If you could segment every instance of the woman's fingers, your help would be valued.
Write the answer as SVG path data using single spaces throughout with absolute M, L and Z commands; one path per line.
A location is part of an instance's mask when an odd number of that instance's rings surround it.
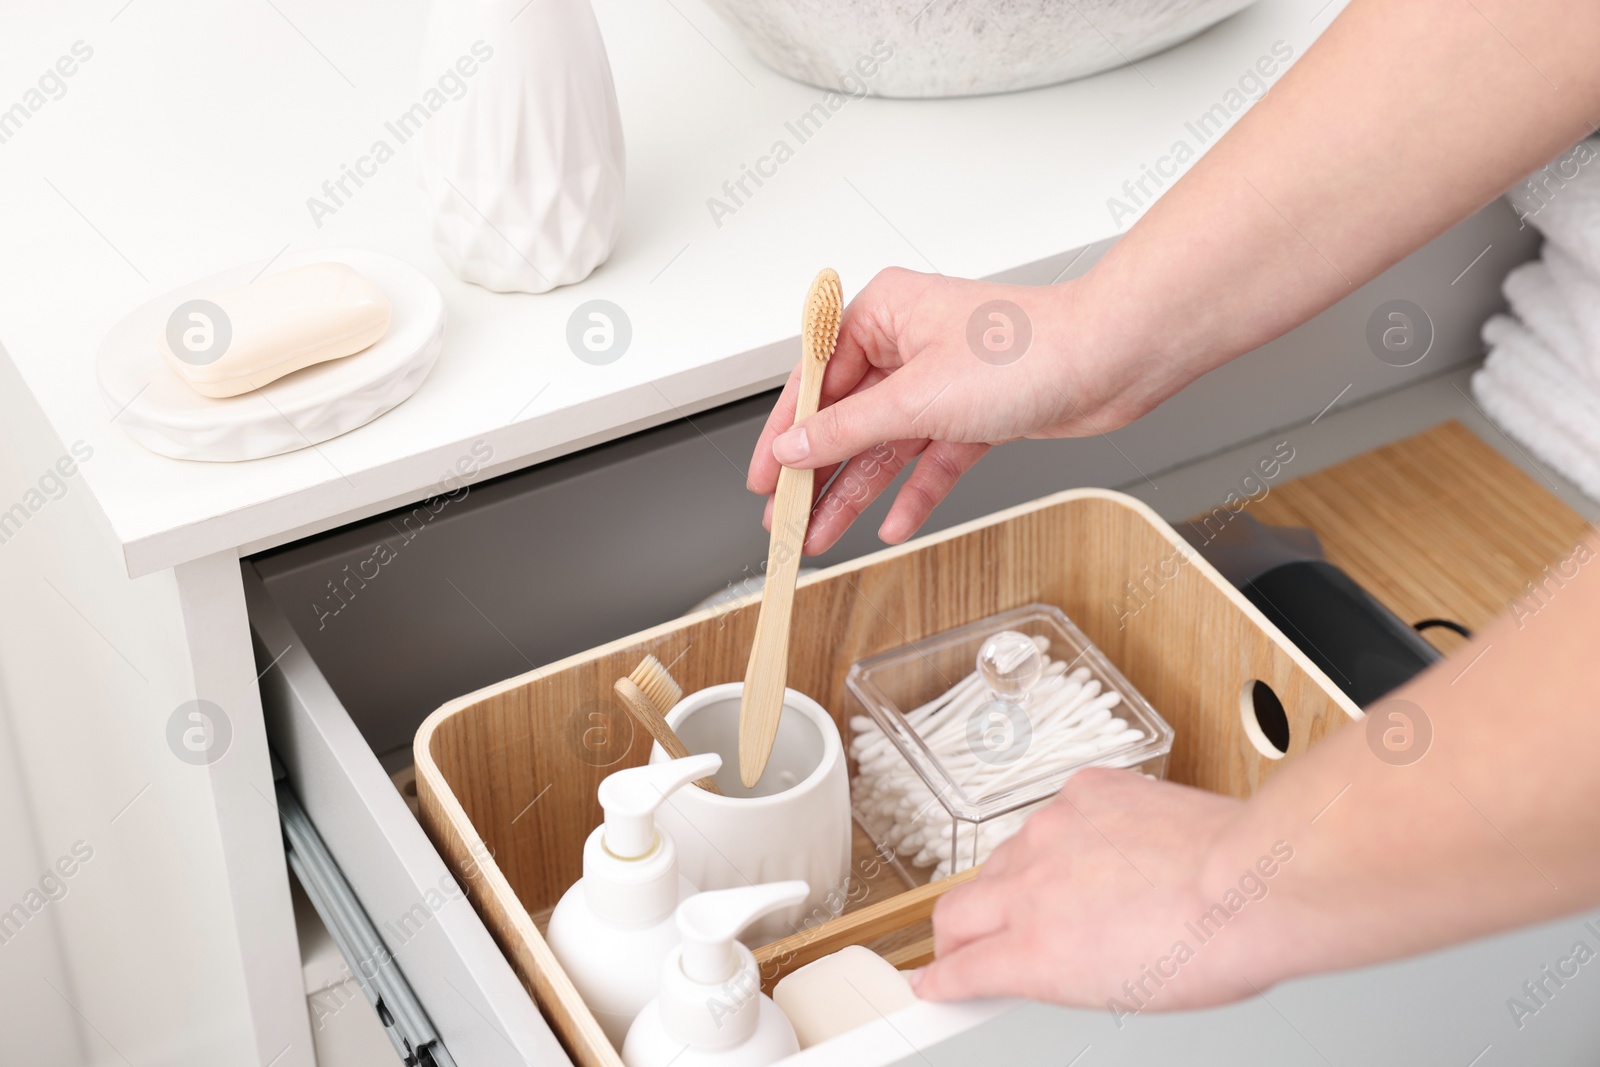
M 985 443 L 931 442 L 913 437 L 889 442 L 874 442 L 819 469 L 815 483 L 822 486 L 837 468 L 839 476 L 816 500 L 805 548 L 806 554 L 818 554 L 833 546 L 850 524 L 872 503 L 914 457 L 917 465 L 898 493 L 880 529 L 880 538 L 889 543 L 900 543 L 913 536 L 961 478 L 992 446 Z M 877 380 L 822 412 L 806 425 L 828 424 L 828 433 L 834 433 L 841 421 L 853 419 L 853 404 L 896 389 L 896 379 Z M 827 440 L 852 442 L 861 436 L 845 430 Z M 770 529 L 771 504 L 770 500 L 762 521 Z M 869 423 L 877 429 L 890 423 L 881 419 Z M 845 408 L 845 414 L 826 417 Z M 829 444 L 830 455 L 839 447 Z
M 952 309 L 950 296 L 965 283 L 902 270 L 881 271 L 844 311 L 838 343 L 825 371 L 818 413 L 794 425 L 800 373 L 793 373 L 756 443 L 746 480 L 753 492 L 774 493 L 782 466 L 819 471 L 819 483 L 836 467 L 840 472 L 839 488 L 820 495 L 807 551 L 825 551 L 910 459 L 920 454 L 916 469 L 899 495 L 881 534 L 892 543 L 910 537 L 988 446 L 938 444 L 923 450 L 929 438 L 999 440 L 1015 434 L 996 433 L 990 424 L 1006 418 L 982 397 L 994 387 L 964 345 L 965 318 Z M 892 457 L 890 476 L 884 478 L 881 459 L 866 481 L 842 477 L 869 463 L 885 441 L 909 443 Z
M 878 381 L 869 388 L 860 389 L 842 398 L 772 441 L 772 452 L 778 462 L 788 466 L 813 469 L 844 461 L 884 441 L 923 436 L 912 429 L 913 413 L 907 410 L 906 398 L 908 373 L 901 371 Z
M 838 342 L 825 370 L 818 409 L 826 409 L 841 399 L 873 385 L 903 361 L 893 330 L 890 315 L 893 284 L 888 280 L 902 274 L 914 277 L 910 271 L 883 271 L 847 305 L 842 317 Z M 753 492 L 770 493 L 775 490 L 780 461 L 773 456 L 772 440 L 793 426 L 800 374 L 798 365 L 791 375 L 756 444 L 746 482 Z M 852 452 L 838 457 L 834 462 L 842 462 Z
M 770 463 L 772 470 L 772 487 L 768 491 L 768 498 L 763 515 L 763 527 L 770 531 L 777 477 L 781 467 L 771 455 L 770 440 L 777 432 L 774 428 L 773 418 L 769 418 L 763 437 L 767 444 L 766 458 Z M 814 508 L 829 482 L 843 463 L 835 463 L 817 469 L 814 476 L 812 504 Z M 854 387 L 857 392 L 871 388 L 885 378 L 887 372 L 876 368 L 869 368 Z M 763 445 L 758 441 L 756 456 L 752 463 L 752 470 L 756 470 L 756 461 L 761 459 Z M 792 397 L 788 411 L 793 412 Z M 789 391 L 786 386 L 784 397 L 789 397 Z
M 747 487 L 753 492 L 770 494 L 775 491 L 780 465 L 772 455 L 772 440 L 793 425 L 800 378 L 800 369 L 798 365 L 791 374 L 767 419 L 753 451 L 747 475 Z
M 799 368 L 792 374 L 764 427 L 753 454 L 746 485 L 753 491 L 771 493 L 775 491 L 779 471 L 782 465 L 774 454 L 772 444 L 779 435 L 793 426 L 798 393 Z M 869 390 L 884 380 L 889 372 L 869 365 L 860 375 L 840 376 L 837 382 L 825 381 L 820 404 L 824 411 L 843 398 Z M 836 462 L 827 465 L 829 473 L 848 457 L 843 455 Z M 836 383 L 842 391 L 835 393 L 830 391 Z M 819 476 L 818 485 L 826 484 L 826 477 Z M 813 464 L 789 464 L 793 466 L 813 467 Z M 850 383 L 848 388 L 843 388 L 846 381 Z
M 839 337 L 824 380 L 824 398 L 843 396 L 853 390 L 853 382 L 872 369 L 889 372 L 904 363 L 907 356 L 901 349 L 899 334 L 895 321 L 896 310 L 904 306 L 908 292 L 921 285 L 928 276 L 892 267 L 877 274 L 848 305 L 842 316 Z
M 817 470 L 813 478 L 812 497 L 812 507 L 815 508 L 821 495 L 827 487 L 830 480 L 842 464 L 835 465 Z M 772 516 L 775 503 L 775 495 L 769 493 L 765 503 L 762 521 L 763 527 L 770 532 Z
M 1007 928 L 994 934 L 971 942 L 948 954 L 941 953 L 934 961 L 913 974 L 912 983 L 917 997 L 924 1000 L 941 1001 L 1024 994 L 1018 979 L 1023 975 L 1016 962 L 1032 948 L 1022 937 Z
M 860 514 L 874 502 L 898 475 L 900 471 L 928 446 L 927 440 L 904 440 L 882 443 L 855 457 L 839 468 L 839 473 L 818 501 L 813 513 L 805 546 L 806 554 L 819 554 L 830 549 Z
M 985 443 L 965 443 L 933 442 L 922 452 L 912 473 L 899 491 L 879 531 L 881 539 L 890 544 L 902 543 L 916 533 L 934 509 L 948 494 L 958 481 L 992 446 Z
M 936 903 L 933 918 L 933 925 L 936 954 L 941 957 L 956 951 L 969 942 L 994 935 L 1007 926 L 1008 898 L 1005 879 L 993 877 L 985 870 L 974 880 L 947 891 Z

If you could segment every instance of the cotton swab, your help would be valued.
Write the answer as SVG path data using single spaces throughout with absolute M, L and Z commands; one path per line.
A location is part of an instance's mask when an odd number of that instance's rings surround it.
M 1124 698 L 1115 690 L 1106 690 L 1088 668 L 1048 659 L 1048 639 L 1007 632 L 986 640 L 977 669 L 903 717 L 906 724 L 968 797 L 988 798 L 1051 770 L 1091 760 L 1113 750 L 1139 744 L 1146 735 L 1114 713 Z M 1018 831 L 1037 804 L 979 823 L 954 819 L 876 721 L 861 714 L 849 720 L 853 735 L 850 751 L 857 763 L 856 804 L 890 846 L 918 867 L 933 867 L 935 878 L 988 858 L 995 847 Z M 991 745 L 992 729 L 1010 740 L 1005 747 Z M 1017 741 L 1017 729 L 1028 730 L 1023 742 Z M 973 718 L 989 707 L 987 721 Z

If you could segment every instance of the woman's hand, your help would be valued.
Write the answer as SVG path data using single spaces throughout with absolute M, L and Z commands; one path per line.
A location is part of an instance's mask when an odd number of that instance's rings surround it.
M 1466 10 L 1442 0 L 1351 0 L 1310 51 L 1163 195 L 1083 278 L 1043 290 L 990 285 L 891 271 L 877 277 L 849 306 L 818 414 L 790 434 L 797 382 L 790 382 L 755 450 L 748 481 L 756 492 L 773 493 L 780 463 L 842 474 L 823 496 L 805 548 L 821 552 L 908 462 L 921 457 L 879 532 L 890 542 L 906 539 L 990 445 L 1020 437 L 1102 433 L 1132 420 L 1198 376 L 1283 334 L 1350 294 L 1591 132 L 1600 109 L 1600 7 L 1545 0 L 1493 0 Z M 1347 725 L 1265 781 L 1247 803 L 1118 772 L 1084 771 L 992 858 L 977 881 L 947 893 L 934 913 L 937 959 L 920 976 L 919 995 L 933 999 L 1012 993 L 1072 1004 L 1171 1007 L 1217 1003 L 1295 975 L 1367 964 L 1594 907 L 1600 891 L 1600 779 L 1585 760 L 1557 757 L 1600 750 L 1593 647 L 1600 609 L 1600 539 L 1570 558 L 1585 564 L 1534 612 L 1502 617 L 1461 652 L 1395 693 L 1434 724 L 1426 759 L 1401 767 L 1375 756 L 1360 725 Z M 1018 359 L 983 304 L 1009 300 L 1032 337 Z M 994 350 L 967 342 L 974 319 L 977 335 L 996 327 Z M 1227 925 L 1201 940 L 1202 917 Z
M 1228 878 L 1228 890 L 1243 882 L 1235 897 L 1208 898 L 1206 871 L 1212 845 L 1244 806 L 1240 801 L 1123 771 L 1089 769 L 1070 779 L 1057 799 L 1032 815 L 1018 834 L 998 848 L 975 881 L 947 892 L 938 902 L 933 919 L 937 959 L 914 977 L 918 997 L 932 1001 L 1006 995 L 1077 1006 L 1107 1007 L 1119 1014 L 1209 1005 L 1247 996 L 1273 979 L 1265 961 L 1250 958 L 1251 947 L 1263 942 L 1251 933 L 1269 920 L 1271 877 L 1252 867 Z M 1209 908 L 1243 902 L 1220 919 Z M 1262 849 L 1273 874 L 1283 860 Z
M 1545 0 L 1491 0 L 1482 11 L 1435 0 L 1352 0 L 1311 50 L 1082 277 L 1061 285 L 1037 288 L 970 282 L 891 269 L 877 276 L 848 307 L 817 415 L 790 433 L 797 381 L 791 381 L 756 447 L 747 482 L 755 492 L 773 493 L 780 463 L 844 476 L 822 496 L 804 550 L 823 552 L 906 464 L 920 458 L 879 531 L 887 542 L 906 540 L 989 446 L 1024 436 L 1082 436 L 1111 431 L 1140 416 L 1204 373 L 1285 333 L 1365 283 L 1591 132 L 1600 109 L 1600 67 L 1591 60 L 1600 32 L 1600 7 Z M 1008 325 L 983 306 L 993 300 L 1009 301 L 1022 314 Z M 1025 326 L 1032 336 L 1025 351 L 1005 350 L 1005 332 L 1019 348 Z M 968 340 L 987 336 L 1000 343 L 996 352 Z
M 755 448 L 747 481 L 753 492 L 773 494 L 781 465 L 816 469 L 819 491 L 838 470 L 841 476 L 818 500 L 804 547 L 808 555 L 826 551 L 908 463 L 918 460 L 879 531 L 883 540 L 895 544 L 911 537 L 964 473 L 994 444 L 1021 438 L 1089 435 L 1122 425 L 1155 404 L 1130 398 L 1125 387 L 1139 369 L 1132 361 L 1110 359 L 1096 349 L 1083 318 L 1074 314 L 1075 284 L 1041 288 L 982 283 L 893 269 L 879 273 L 845 310 L 838 345 L 825 373 L 819 413 L 791 431 L 800 372 L 792 375 Z

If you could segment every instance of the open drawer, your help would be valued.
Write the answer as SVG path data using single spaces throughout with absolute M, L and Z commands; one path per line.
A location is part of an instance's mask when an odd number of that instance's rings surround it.
M 672 620 L 764 557 L 758 510 L 725 458 L 746 452 L 767 401 L 760 398 L 471 489 L 434 515 L 424 533 L 406 541 L 393 527 L 414 509 L 362 523 L 246 561 L 245 575 L 270 737 L 294 787 L 458 1064 L 566 1064 L 570 1059 L 468 900 L 448 893 L 465 883 L 432 845 L 389 776 L 409 766 L 412 736 L 428 714 L 449 700 Z M 1067 1063 L 1092 1044 L 1086 1063 L 1324 1063 L 1323 1050 L 1336 1062 L 1432 1062 L 1445 1049 L 1465 1064 L 1492 1040 L 1528 1062 L 1581 1063 L 1599 1034 L 1582 1018 L 1591 995 L 1572 991 L 1570 1025 L 1555 1017 L 1515 1033 L 1499 1015 L 1533 960 L 1553 959 L 1570 948 L 1577 920 L 1550 924 L 1389 966 L 1295 983 L 1246 1003 L 1206 1012 L 1141 1016 L 1118 1027 L 1105 1011 L 1067 1011 L 1006 1003 L 916 1007 L 800 1057 L 799 1062 Z M 1361 535 L 1428 547 L 1452 531 L 1473 565 L 1487 568 L 1506 554 L 1499 530 L 1439 505 L 1439 492 L 1471 497 L 1471 487 L 1506 464 L 1469 434 L 1456 433 L 1430 449 L 1409 441 L 1377 472 L 1402 503 L 1356 525 Z M 1272 521 L 1304 521 L 1294 507 L 1351 508 L 1337 493 L 1375 478 L 1368 468 L 1274 489 Z M 361 565 L 386 536 L 400 552 L 374 580 Z M 1475 620 L 1447 595 L 1404 609 Z M 340 610 L 319 629 L 332 582 L 344 591 Z M 1523 502 L 1543 491 L 1523 479 L 1505 492 Z M 653 519 L 647 527 L 622 500 L 637 500 Z M 1007 487 L 1037 497 L 1052 485 Z
M 597 1067 L 618 1062 L 565 982 L 519 899 L 544 907 L 577 875 L 578 844 L 598 820 L 593 791 L 605 772 L 643 760 L 649 741 L 642 731 L 606 766 L 575 756 L 569 728 L 609 702 L 609 685 L 647 651 L 673 663 L 689 691 L 738 677 L 755 620 L 750 601 L 699 612 L 530 671 L 445 706 L 425 723 L 416 748 L 424 823 L 450 864 L 431 849 L 401 795 L 257 575 L 248 594 L 262 662 L 276 665 L 262 678 L 271 738 L 298 795 L 458 1063 L 495 1062 L 491 1039 L 514 1033 L 543 1058 L 561 1055 L 523 986 L 532 991 L 575 1061 Z M 1289 716 L 1291 754 L 1302 750 L 1358 712 L 1317 669 L 1143 503 L 1103 490 L 1074 490 L 839 565 L 802 581 L 790 682 L 843 718 L 843 676 L 851 661 L 1032 600 L 1061 605 L 1175 725 L 1172 777 L 1221 792 L 1246 796 L 1282 756 L 1247 729 L 1243 694 L 1263 681 L 1280 694 Z M 882 1045 L 883 1034 L 845 1035 L 825 1050 L 852 1063 L 886 1063 L 994 1017 L 1012 1005 L 994 1002 L 964 1006 L 918 1005 L 885 1023 L 897 1039 Z M 1164 586 L 1128 610 L 1123 588 L 1143 575 L 1156 575 Z M 562 794 L 521 820 L 550 787 Z M 462 898 L 466 889 L 489 931 Z

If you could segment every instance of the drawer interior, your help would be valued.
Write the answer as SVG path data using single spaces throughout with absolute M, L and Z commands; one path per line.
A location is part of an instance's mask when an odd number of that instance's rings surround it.
M 1330 556 L 1405 618 L 1445 615 L 1476 625 L 1499 609 L 1543 563 L 1560 555 L 1586 526 L 1466 430 L 1448 423 L 1429 434 L 1276 489 L 1255 511 L 1264 521 L 1315 526 L 1323 535 Z M 441 874 L 461 880 L 422 833 L 377 759 L 402 771 L 410 762 L 407 741 L 392 749 L 383 738 L 404 735 L 440 701 L 391 687 L 403 723 L 386 735 L 370 728 L 388 706 L 363 689 L 364 679 L 395 669 L 421 683 L 449 657 L 427 651 L 414 663 L 410 645 L 398 656 L 376 637 L 340 644 L 320 641 L 306 591 L 331 579 L 338 570 L 317 572 L 313 544 L 345 552 L 340 531 L 244 563 L 273 746 L 296 757 L 292 774 L 371 913 L 383 921 L 400 918 Z M 475 912 L 453 902 L 422 935 L 391 945 L 408 974 L 421 974 L 422 993 L 458 1065 L 563 1063 L 565 1055 Z M 1365 1032 L 1358 1022 L 1422 983 L 1454 992 L 1429 1013 L 1407 1015 L 1402 1029 L 1420 1039 L 1460 1030 L 1443 1005 L 1482 999 L 1474 977 L 1520 967 L 1519 959 L 1570 945 L 1566 929 L 1552 926 L 1402 966 L 1385 986 L 1382 971 L 1313 979 L 1306 988 L 1347 1007 L 1331 1016 L 1350 1020 L 1350 1034 Z M 1031 1013 L 1029 1023 L 1007 1023 L 1006 1041 L 1033 1026 L 1059 1048 L 1063 1025 L 1098 1047 L 1116 1047 L 1118 1062 L 1152 1062 L 1241 1045 L 1283 1029 L 1281 1062 L 1309 1052 L 1273 1009 L 1258 1001 L 1226 1010 L 1147 1020 L 1151 1024 L 1114 1032 L 1093 1013 Z M 850 1049 L 859 1062 L 892 1062 L 928 1045 L 994 1015 L 971 1005 L 960 1020 L 931 1010 L 864 1034 Z M 537 651 L 532 639 L 516 638 L 533 659 L 542 663 L 675 615 L 708 591 L 698 576 L 651 608 L 591 631 L 598 635 Z M 494 664 L 487 653 L 439 699 L 492 683 L 528 666 L 514 651 Z M 729 456 L 742 461 L 743 435 L 696 415 L 695 420 Z M 961 1037 L 954 1055 L 992 1053 L 996 1030 Z M 748 501 L 727 462 L 697 437 L 698 447 L 721 466 L 730 498 Z M 424 611 L 412 623 L 440 635 L 449 623 Z M 1451 578 L 1465 572 L 1489 583 L 1480 597 Z M 1485 512 L 1476 504 L 1487 483 L 1504 505 Z M 395 587 L 430 578 L 426 565 L 392 581 Z M 741 573 L 742 564 L 717 570 L 711 587 Z M 758 534 L 749 555 L 759 563 L 766 545 Z M 1436 552 L 1442 539 L 1457 547 L 1448 561 Z M 382 592 L 388 570 L 361 594 Z M 498 520 L 489 511 L 480 527 L 490 533 Z M 454 543 L 474 552 L 475 538 L 462 537 Z M 343 706 L 347 698 L 363 712 L 359 719 Z M 360 619 L 353 605 L 338 622 Z M 278 580 L 296 572 L 303 585 Z M 475 486 L 461 513 L 481 495 Z
M 426 714 L 454 696 L 676 616 L 740 578 L 757 573 L 767 551 L 760 502 L 728 463 L 747 459 L 773 397 L 762 395 L 541 465 L 468 487 L 442 476 L 436 497 L 253 557 L 250 564 L 371 747 L 392 771 L 409 764 L 411 740 Z M 482 443 L 477 454 L 463 453 L 467 466 L 492 463 Z

